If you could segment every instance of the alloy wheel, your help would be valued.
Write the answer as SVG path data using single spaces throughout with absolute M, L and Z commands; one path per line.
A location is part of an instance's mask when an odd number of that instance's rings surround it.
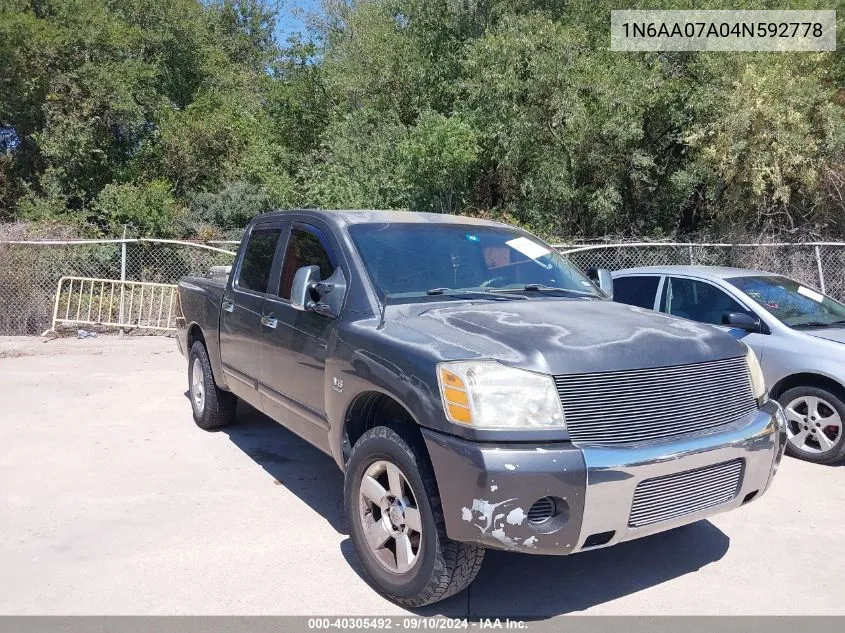
M 406 477 L 396 465 L 383 459 L 370 465 L 365 472 L 359 485 L 359 514 L 366 542 L 376 560 L 388 571 L 399 574 L 409 572 L 420 559 L 420 550 L 422 543 L 422 521 L 416 498 Z
M 190 393 L 197 412 L 200 414 L 204 411 L 205 396 L 204 372 L 200 358 L 194 358 L 192 363 Z
M 789 442 L 796 448 L 807 453 L 822 454 L 834 448 L 840 438 L 842 431 L 842 420 L 839 414 L 831 404 L 822 398 L 814 396 L 801 396 L 788 403 L 784 410 L 787 418 L 787 430 Z

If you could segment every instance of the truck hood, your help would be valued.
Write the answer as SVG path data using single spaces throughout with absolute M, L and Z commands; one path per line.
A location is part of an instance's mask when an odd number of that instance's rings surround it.
M 469 352 L 466 358 L 480 357 L 494 359 L 513 366 L 550 374 L 591 373 L 679 365 L 735 357 L 744 354 L 744 347 L 728 334 L 714 327 L 640 308 L 603 300 L 559 299 L 546 298 L 533 300 L 491 301 L 432 306 L 417 306 L 394 320 L 440 341 L 450 348 L 459 347 Z

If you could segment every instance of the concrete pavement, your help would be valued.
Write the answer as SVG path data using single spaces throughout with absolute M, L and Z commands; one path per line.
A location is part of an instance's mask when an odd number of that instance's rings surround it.
M 238 423 L 223 432 L 207 433 L 194 426 L 187 397 L 186 364 L 172 339 L 157 337 L 100 338 L 83 340 L 0 339 L 0 614 L 215 614 L 386 615 L 406 612 L 382 598 L 365 583 L 343 523 L 341 473 L 329 458 L 253 410 L 241 406 Z M 539 557 L 489 552 L 479 576 L 468 592 L 418 612 L 425 615 L 550 617 L 566 613 L 625 614 L 845 614 L 845 467 L 824 467 L 785 458 L 770 492 L 738 511 L 674 531 L 611 548 L 569 557 Z

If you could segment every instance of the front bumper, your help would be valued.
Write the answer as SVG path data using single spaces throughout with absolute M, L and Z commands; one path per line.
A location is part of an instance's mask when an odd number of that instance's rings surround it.
M 437 478 L 447 533 L 454 540 L 479 543 L 487 547 L 541 554 L 566 554 L 611 545 L 684 525 L 737 507 L 750 500 L 759 498 L 770 484 L 786 445 L 785 419 L 778 403 L 769 400 L 761 409 L 734 424 L 706 434 L 687 436 L 669 441 L 620 446 L 576 446 L 566 442 L 538 447 L 524 444 L 478 444 L 427 430 L 422 430 Z M 729 499 L 699 510 L 694 509 L 648 525 L 634 526 L 631 513 L 636 487 L 643 481 L 737 461 L 741 464 L 737 487 Z M 553 497 L 560 514 L 536 526 L 527 519 L 529 508 L 540 498 Z M 679 496 L 678 504 L 684 512 L 684 498 Z

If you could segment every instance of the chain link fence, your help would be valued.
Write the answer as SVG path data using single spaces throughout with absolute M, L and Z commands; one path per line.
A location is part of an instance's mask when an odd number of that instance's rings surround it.
M 234 241 L 203 244 L 171 240 L 130 239 L 126 240 L 0 241 L 0 335 L 28 335 L 39 334 L 50 327 L 59 278 L 67 276 L 174 284 L 185 275 L 208 275 L 212 266 L 230 266 L 238 243 Z M 615 270 L 640 266 L 686 264 L 730 266 L 771 271 L 791 277 L 845 301 L 845 243 L 819 242 L 815 243 L 765 243 L 761 244 L 687 243 L 555 244 L 583 272 L 593 265 Z
M 690 265 L 726 266 L 759 270 L 777 273 L 790 277 L 841 300 L 845 299 L 845 243 L 831 242 L 806 243 L 636 243 L 581 245 L 559 244 L 554 245 L 574 264 L 584 272 L 594 266 L 615 270 L 645 266 Z
M 37 335 L 51 326 L 54 306 L 59 279 L 67 276 L 144 282 L 177 283 L 180 278 L 187 275 L 207 275 L 212 266 L 231 264 L 235 247 L 229 244 L 210 245 L 176 241 L 146 239 L 126 240 L 0 241 L 0 335 Z

